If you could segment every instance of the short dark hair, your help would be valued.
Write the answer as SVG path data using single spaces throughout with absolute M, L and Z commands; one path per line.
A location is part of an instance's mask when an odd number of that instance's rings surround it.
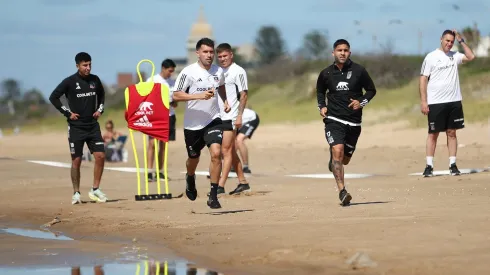
M 342 45 L 347 45 L 350 49 L 350 45 L 348 41 L 344 39 L 339 39 L 335 41 L 333 45 L 333 49 L 335 49 L 337 46 Z
M 196 50 L 199 50 L 203 44 L 204 45 L 205 45 L 213 48 L 214 50 L 214 41 L 212 39 L 208 38 L 201 38 L 196 44 Z
M 451 30 L 445 30 L 442 35 L 441 38 L 445 36 L 447 34 L 449 34 L 453 36 L 454 37 L 455 37 L 455 33 Z
M 173 67 L 174 69 L 176 66 L 175 62 L 173 60 L 169 59 L 165 59 L 161 64 L 162 69 L 163 68 L 167 68 L 166 69 Z
M 228 51 L 232 52 L 232 48 L 230 44 L 226 43 L 222 43 L 217 46 L 216 51 L 219 53 L 224 51 Z
M 79 52 L 75 57 L 76 64 L 80 64 L 80 63 L 85 61 L 86 62 L 91 61 L 91 57 L 88 53 L 84 52 Z

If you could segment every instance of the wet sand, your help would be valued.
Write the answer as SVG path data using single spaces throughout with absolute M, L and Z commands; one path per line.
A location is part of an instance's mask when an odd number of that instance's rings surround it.
M 346 179 L 347 187 L 353 196 L 352 206 L 341 208 L 338 203 L 338 195 L 333 179 L 290 178 L 284 175 L 297 174 L 327 173 L 328 151 L 321 122 L 298 125 L 273 125 L 260 127 L 249 142 L 252 192 L 248 195 L 226 196 L 220 200 L 223 208 L 218 210 L 210 210 L 206 204 L 209 183 L 205 176 L 197 176 L 199 198 L 192 203 L 186 197 L 165 201 L 135 202 L 136 174 L 105 170 L 101 189 L 114 201 L 104 204 L 88 203 L 72 206 L 70 202 L 72 191 L 68 169 L 29 163 L 25 160 L 70 161 L 65 132 L 4 137 L 0 142 L 0 175 L 3 180 L 0 196 L 0 221 L 41 225 L 57 216 L 63 221 L 52 227 L 77 240 L 77 249 L 89 248 L 100 253 L 111 251 L 111 241 L 136 241 L 155 245 L 155 251 L 166 248 L 200 265 L 228 274 L 471 274 L 488 271 L 490 245 L 488 233 L 490 202 L 490 174 L 486 172 L 455 177 L 441 176 L 426 179 L 408 174 L 422 171 L 425 165 L 425 129 L 406 129 L 402 123 L 364 127 L 357 149 L 350 165 L 346 167 L 346 173 L 370 173 L 378 176 L 361 179 Z M 460 168 L 482 168 L 490 166 L 488 125 L 469 124 L 459 135 L 458 164 Z M 177 141 L 170 145 L 169 161 L 170 191 L 176 196 L 185 190 L 183 174 L 186 156 L 182 130 L 178 130 Z M 445 137 L 441 134 L 435 159 L 435 170 L 447 170 L 448 158 Z M 82 171 L 82 200 L 88 200 L 87 193 L 92 183 L 93 163 L 84 161 Z M 347 260 L 360 251 L 370 258 L 371 268 L 347 264 Z M 122 164 L 107 163 L 106 167 L 135 166 L 129 142 L 130 162 Z M 208 153 L 204 151 L 198 170 L 207 171 Z M 21 262 L 24 258 L 13 253 L 5 261 Z M 225 189 L 230 192 L 238 181 L 230 178 Z M 104 244 L 93 246 L 97 240 L 103 240 Z M 21 243 L 10 238 L 9 244 Z

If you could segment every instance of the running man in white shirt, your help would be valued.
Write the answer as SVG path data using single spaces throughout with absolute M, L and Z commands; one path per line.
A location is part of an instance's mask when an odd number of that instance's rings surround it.
M 441 37 L 439 48 L 427 54 L 422 65 L 419 88 L 421 101 L 421 112 L 428 117 L 428 136 L 426 146 L 426 167 L 423 173 L 423 177 L 429 177 L 433 175 L 433 159 L 435 152 L 437 140 L 440 132 L 446 132 L 449 155 L 449 171 L 452 176 L 461 174 L 456 165 L 457 141 L 456 130 L 464 128 L 464 117 L 462 103 L 462 97 L 460 89 L 458 66 L 474 59 L 475 57 L 472 51 L 458 33 L 454 30 L 445 30 Z M 464 54 L 457 52 L 451 51 L 456 38 L 464 50 Z
M 225 113 L 230 111 L 226 96 L 225 81 L 223 71 L 219 66 L 212 64 L 215 56 L 214 47 L 214 41 L 208 38 L 201 38 L 196 45 L 196 52 L 198 56 L 198 62 L 189 65 L 181 71 L 176 80 L 176 84 L 173 89 L 173 101 L 187 101 L 184 116 L 184 135 L 188 158 L 186 164 L 187 169 L 186 178 L 186 196 L 193 201 L 197 198 L 197 193 L 195 179 L 195 173 L 199 160 L 202 149 L 206 146 L 208 147 L 211 159 L 209 170 L 210 174 L 211 188 L 207 204 L 211 209 L 222 208 L 217 197 L 218 182 L 220 175 L 222 166 L 221 159 L 221 146 L 223 134 L 222 125 L 222 121 L 220 115 L 219 101 L 223 101 Z
M 236 146 L 240 154 L 243 165 L 243 173 L 251 173 L 251 170 L 249 168 L 249 164 L 248 149 L 245 143 L 245 139 L 252 139 L 253 134 L 260 124 L 260 120 L 258 114 L 254 111 L 248 108 L 245 108 L 242 117 L 242 127 L 238 128 L 238 133 L 236 139 Z
M 224 72 L 225 80 L 225 84 L 227 95 L 227 99 L 231 109 L 229 113 L 224 112 L 224 107 L 222 103 L 220 105 L 221 116 L 223 123 L 223 139 L 222 144 L 223 166 L 218 189 L 218 195 L 226 193 L 224 187 L 232 166 L 236 172 L 239 182 L 238 186 L 229 195 L 236 194 L 246 191 L 250 191 L 250 187 L 245 177 L 242 165 L 235 146 L 236 130 L 242 126 L 242 117 L 247 101 L 248 86 L 247 79 L 247 75 L 244 69 L 233 61 L 233 52 L 231 46 L 227 43 L 221 43 L 216 49 L 220 65 Z
M 156 83 L 161 83 L 167 85 L 171 91 L 172 87 L 174 86 L 175 82 L 171 77 L 175 70 L 176 66 L 173 60 L 169 59 L 165 59 L 161 65 L 161 71 L 160 73 L 150 77 L 145 81 L 148 82 L 152 81 Z M 170 91 L 170 106 L 169 113 L 170 117 L 169 124 L 169 141 L 175 141 L 176 137 L 176 119 L 175 112 L 174 108 L 177 107 L 177 103 L 172 100 L 172 94 Z M 154 165 L 155 145 L 155 139 L 149 135 L 149 141 L 147 149 L 147 160 L 149 169 L 152 170 Z M 159 150 L 158 155 L 159 171 L 160 171 L 159 175 L 160 179 L 164 179 L 163 168 L 164 162 L 165 146 L 164 142 L 160 141 L 158 145 Z M 153 178 L 153 172 L 148 172 L 148 178 L 151 182 L 156 178 L 156 174 Z

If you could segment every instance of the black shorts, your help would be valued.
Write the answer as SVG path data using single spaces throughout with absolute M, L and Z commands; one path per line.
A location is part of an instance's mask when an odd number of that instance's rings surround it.
M 347 125 L 337 121 L 329 119 L 324 119 L 325 127 L 325 136 L 330 146 L 332 146 L 340 144 L 344 144 L 344 155 L 351 158 L 355 150 L 358 139 L 361 133 L 361 126 L 353 126 Z
M 428 132 L 431 133 L 443 132 L 449 129 L 460 129 L 464 128 L 464 117 L 462 104 L 461 100 L 456 102 L 452 102 L 436 104 L 429 104 L 428 123 Z
M 233 121 L 231 120 L 223 120 L 222 123 L 222 127 L 223 131 L 233 131 L 234 129 Z
M 83 147 L 86 142 L 87 146 L 91 153 L 98 152 L 105 152 L 105 148 L 104 141 L 101 134 L 99 123 L 97 123 L 92 126 L 87 126 L 83 127 L 79 126 L 68 126 L 68 140 L 72 159 L 83 156 Z
M 187 152 L 189 158 L 196 158 L 200 157 L 201 151 L 205 146 L 209 147 L 213 144 L 222 144 L 222 139 L 223 133 L 222 126 L 222 122 L 220 118 L 217 118 L 210 123 L 202 129 L 198 130 L 192 130 L 184 129 L 184 136 Z
M 237 132 L 243 134 L 249 138 L 250 139 L 251 139 L 253 134 L 258 127 L 260 123 L 260 120 L 257 114 L 256 119 L 255 119 L 242 125 L 243 126 L 239 128 Z
M 176 139 L 176 117 L 177 116 L 173 115 L 169 117 L 169 141 L 175 141 Z M 149 136 L 149 140 L 153 139 L 153 137 L 151 136 Z

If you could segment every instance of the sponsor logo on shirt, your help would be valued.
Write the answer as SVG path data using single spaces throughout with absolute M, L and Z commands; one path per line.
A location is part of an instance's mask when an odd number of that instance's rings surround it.
M 153 104 L 154 103 L 145 101 L 141 103 L 138 108 L 139 110 L 134 114 L 137 115 L 152 115 L 153 113 L 152 106 Z
M 95 96 L 96 94 L 96 92 L 89 92 L 85 93 L 81 93 L 77 94 L 77 98 L 92 96 Z

